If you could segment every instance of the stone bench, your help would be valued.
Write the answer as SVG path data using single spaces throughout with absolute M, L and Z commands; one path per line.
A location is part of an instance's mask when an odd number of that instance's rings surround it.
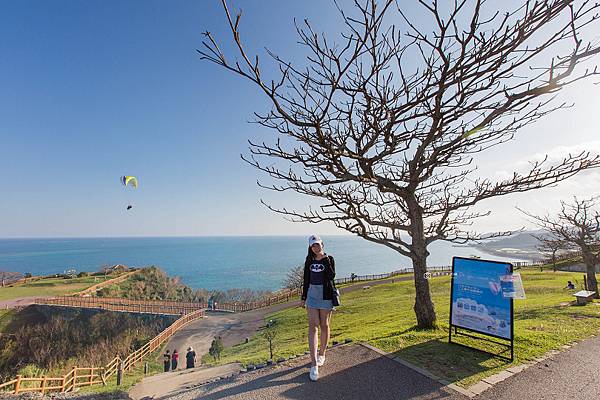
M 577 301 L 577 305 L 585 305 L 593 300 L 594 297 L 596 293 L 595 291 L 590 291 L 582 290 L 572 295 L 576 297 Z

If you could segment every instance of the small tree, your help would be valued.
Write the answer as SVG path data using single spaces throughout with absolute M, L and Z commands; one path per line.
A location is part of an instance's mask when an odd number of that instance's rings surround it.
M 216 336 L 212 342 L 209 350 L 209 354 L 213 357 L 215 361 L 219 360 L 221 355 L 224 348 L 221 337 L 220 336 Z
M 574 248 L 578 248 L 581 252 L 586 269 L 588 289 L 596 292 L 596 298 L 600 298 L 598 291 L 598 287 L 595 268 L 600 262 L 600 211 L 598 208 L 598 197 L 582 200 L 578 199 L 574 196 L 572 204 L 561 201 L 561 209 L 555 217 L 548 215 L 542 216 L 538 216 L 520 209 L 520 211 L 532 219 L 535 224 L 549 232 L 551 236 L 557 240 L 563 241 L 565 245 Z
M 277 335 L 277 332 L 273 326 L 274 325 L 271 325 L 263 331 L 263 336 L 267 341 L 269 346 L 270 358 L 271 359 L 273 359 L 273 357 L 274 341 Z
M 286 277 L 284 281 L 284 287 L 290 290 L 298 289 L 302 286 L 304 277 L 304 266 L 300 265 L 301 266 L 292 267 L 288 272 Z
M 501 2 L 424 0 L 416 2 L 412 11 L 400 0 L 357 0 L 347 10 L 339 6 L 342 30 L 338 42 L 319 33 L 306 19 L 297 29 L 300 44 L 306 52 L 306 63 L 295 63 L 267 50 L 275 72 L 270 78 L 265 61 L 245 48 L 240 31 L 241 13 L 232 14 L 222 0 L 237 57 L 227 56 L 209 31 L 200 56 L 250 81 L 268 100 L 272 109 L 256 115 L 257 123 L 275 134 L 276 140 L 250 142 L 250 155 L 242 158 L 275 181 L 260 186 L 277 191 L 292 191 L 320 201 L 319 207 L 298 210 L 266 205 L 294 221 L 317 223 L 326 221 L 367 240 L 384 245 L 413 260 L 415 295 L 414 309 L 419 328 L 434 327 L 436 316 L 426 275 L 429 245 L 438 240 L 463 243 L 500 235 L 481 235 L 469 229 L 474 219 L 489 213 L 473 211 L 473 207 L 484 200 L 553 185 L 584 169 L 600 165 L 600 157 L 583 151 L 556 162 L 545 160 L 532 162 L 528 171 L 516 172 L 505 179 L 495 180 L 477 173 L 477 155 L 512 140 L 520 129 L 565 106 L 551 101 L 563 87 L 599 73 L 594 67 L 584 71 L 577 66 L 600 53 L 600 44 L 581 37 L 597 25 L 600 4 L 584 1 L 577 5 L 571 0 L 526 1 L 510 10 L 497 11 Z M 422 13 L 418 19 L 408 12 Z

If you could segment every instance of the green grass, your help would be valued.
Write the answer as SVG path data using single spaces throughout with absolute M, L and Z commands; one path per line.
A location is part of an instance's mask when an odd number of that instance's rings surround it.
M 0 288 L 0 300 L 8 300 L 23 297 L 64 295 L 83 290 L 103 281 L 105 277 L 101 276 L 96 277 L 97 282 L 93 276 L 87 277 L 75 278 L 70 279 L 54 278 L 43 279 L 20 285 L 12 287 L 8 287 Z M 108 279 L 111 279 L 117 276 L 109 276 Z
M 570 306 L 573 291 L 564 290 L 567 280 L 582 282 L 583 273 L 557 272 L 541 272 L 533 270 L 521 270 L 527 300 L 515 300 L 515 359 L 514 364 L 487 354 L 447 343 L 448 332 L 450 277 L 432 278 L 430 282 L 438 320 L 438 328 L 430 330 L 418 330 L 413 310 L 414 288 L 412 281 L 399 282 L 372 287 L 368 290 L 355 291 L 342 296 L 343 305 L 333 314 L 331 326 L 331 340 L 350 338 L 357 342 L 365 341 L 385 351 L 394 353 L 408 361 L 429 370 L 440 377 L 463 386 L 468 386 L 511 365 L 516 365 L 540 356 L 553 349 L 558 349 L 563 345 L 592 335 L 600 330 L 600 301 L 584 307 Z M 277 335 L 275 342 L 275 358 L 302 353 L 308 349 L 306 310 L 295 307 L 269 315 L 265 319 L 277 319 Z M 247 343 L 225 349 L 219 364 L 238 361 L 245 365 L 264 361 L 269 358 L 267 341 L 258 333 Z M 488 350 L 499 351 L 503 349 L 485 342 L 462 338 L 460 342 Z M 215 364 L 211 357 L 204 356 L 202 362 Z

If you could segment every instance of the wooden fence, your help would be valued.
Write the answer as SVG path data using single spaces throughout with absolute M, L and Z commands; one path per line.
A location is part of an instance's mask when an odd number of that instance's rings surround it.
M 177 301 L 147 300 L 135 300 L 120 298 L 86 297 L 66 296 L 58 296 L 51 298 L 41 298 L 35 299 L 35 304 L 98 309 L 123 312 L 144 313 L 175 315 L 187 314 L 200 309 L 206 308 L 206 304 L 202 302 L 181 302 Z
M 0 384 L 0 392 L 4 391 L 12 394 L 16 394 L 26 392 L 40 392 L 44 394 L 51 391 L 66 392 L 71 391 L 77 387 L 88 386 L 99 384 L 103 384 L 121 368 L 123 372 L 129 371 L 136 365 L 141 362 L 143 358 L 157 349 L 176 332 L 189 323 L 193 321 L 204 317 L 204 310 L 196 310 L 188 314 L 184 315 L 139 349 L 128 355 L 126 358 L 122 359 L 118 356 L 113 359 L 104 367 L 74 367 L 64 376 L 55 378 L 51 377 L 28 378 L 19 375 L 13 380 Z
M 266 307 L 283 302 L 287 302 L 301 295 L 302 288 L 282 291 L 272 296 L 262 300 L 253 302 L 231 302 L 218 304 L 214 309 L 218 311 L 224 311 L 241 312 L 253 310 Z M 355 275 L 352 277 L 341 278 L 335 279 L 335 284 L 341 284 L 386 279 L 403 274 L 408 274 L 413 272 L 412 268 L 405 268 L 388 273 L 367 275 Z M 442 266 L 440 267 L 428 267 L 428 271 L 434 273 L 450 273 L 452 266 Z
M 116 284 L 120 283 L 124 281 L 140 270 L 136 270 L 124 273 L 117 277 L 99 283 L 83 290 L 72 294 L 75 296 L 87 296 L 91 295 L 95 293 L 99 290 L 107 286 Z

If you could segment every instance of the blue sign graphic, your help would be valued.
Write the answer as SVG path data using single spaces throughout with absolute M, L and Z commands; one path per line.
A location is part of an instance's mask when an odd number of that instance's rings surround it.
M 450 325 L 464 328 L 505 339 L 512 340 L 512 299 L 504 296 L 503 291 L 509 289 L 507 284 L 502 282 L 501 277 L 512 274 L 512 265 L 508 263 L 495 262 L 483 260 L 454 257 L 453 261 L 452 300 Z

